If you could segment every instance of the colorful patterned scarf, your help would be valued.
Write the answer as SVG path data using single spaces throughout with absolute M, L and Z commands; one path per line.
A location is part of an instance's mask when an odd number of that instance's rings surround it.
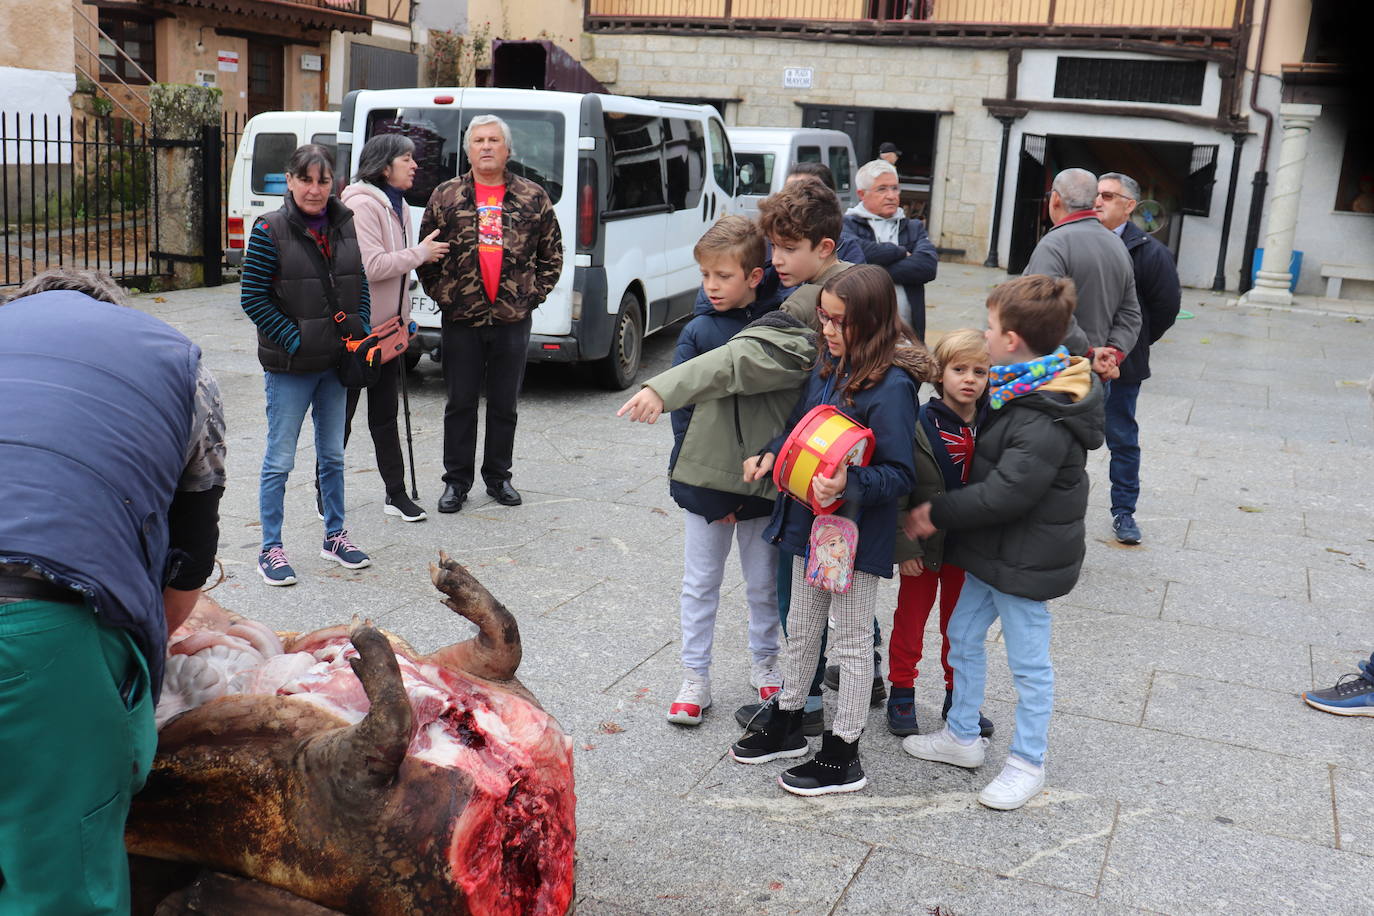
M 1060 346 L 1050 354 L 1026 362 L 1008 365 L 992 366 L 989 371 L 990 398 L 989 403 L 991 410 L 999 409 L 1012 399 L 1032 392 L 1051 380 L 1069 365 L 1070 355 L 1066 347 Z

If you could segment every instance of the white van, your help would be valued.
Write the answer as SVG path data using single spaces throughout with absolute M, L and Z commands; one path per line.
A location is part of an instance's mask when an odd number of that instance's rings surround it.
M 731 127 L 727 131 L 738 166 L 739 185 L 736 197 L 742 211 L 752 216 L 757 213 L 758 201 L 780 190 L 792 166 L 800 162 L 818 162 L 828 165 L 835 179 L 837 194 L 844 210 L 857 203 L 853 174 L 857 167 L 851 138 L 844 131 L 809 128 Z
M 285 167 L 295 149 L 304 143 L 319 143 L 335 153 L 339 113 L 326 111 L 277 111 L 258 114 L 245 123 L 230 174 L 227 213 L 227 247 L 224 253 L 227 264 L 241 266 L 248 233 L 257 217 L 281 208 L 285 191 Z
M 351 171 L 367 138 L 385 132 L 404 134 L 416 143 L 417 176 L 407 198 L 417 230 L 433 188 L 469 169 L 462 143 L 463 130 L 474 116 L 493 113 L 508 123 L 514 140 L 510 171 L 541 184 L 553 203 L 565 245 L 563 271 L 553 292 L 535 312 L 528 358 L 539 361 L 595 363 L 602 382 L 614 388 L 628 388 L 638 372 L 643 337 L 691 314 L 700 279 L 692 254 L 695 243 L 716 218 L 734 208 L 735 167 L 725 127 L 712 107 L 656 102 L 620 96 L 495 88 L 419 88 L 353 91 L 344 97 L 338 155 Z M 412 279 L 412 312 L 426 350 L 438 351 L 441 317 L 437 306 Z

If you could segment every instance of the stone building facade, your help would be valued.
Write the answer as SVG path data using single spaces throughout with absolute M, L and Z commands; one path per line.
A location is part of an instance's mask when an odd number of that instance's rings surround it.
M 788 127 L 802 125 L 802 104 L 870 107 L 932 113 L 938 117 L 927 223 L 932 239 L 953 258 L 981 263 L 986 255 L 996 189 L 1001 127 L 983 105 L 983 98 L 1002 96 L 1007 81 L 1007 51 L 965 48 L 844 43 L 760 38 L 596 33 L 586 37 L 583 62 L 615 92 L 629 95 L 725 99 L 727 124 Z M 784 87 L 785 69 L 811 67 L 812 85 L 807 90 Z M 874 157 L 876 149 L 856 149 L 860 163 Z

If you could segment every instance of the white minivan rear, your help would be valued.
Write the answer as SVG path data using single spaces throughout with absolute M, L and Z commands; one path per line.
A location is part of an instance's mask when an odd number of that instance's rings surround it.
M 227 233 L 226 264 L 241 266 L 248 233 L 257 217 L 281 208 L 286 187 L 285 178 L 286 165 L 295 149 L 304 143 L 318 143 L 335 153 L 339 113 L 326 111 L 280 111 L 262 113 L 251 118 L 244 126 L 230 174 L 227 210 Z M 336 166 L 336 181 L 344 180 L 344 166 Z
M 829 166 L 835 180 L 837 194 L 844 210 L 858 203 L 854 186 L 855 156 L 851 138 L 844 131 L 813 128 L 731 127 L 727 130 L 738 168 L 739 182 L 736 199 L 742 211 L 752 216 L 757 213 L 759 200 L 781 190 L 791 167 L 800 162 L 818 162 Z
M 534 313 L 529 358 L 540 361 L 593 363 L 605 385 L 627 388 L 638 373 L 643 337 L 690 315 L 700 281 L 691 249 L 714 219 L 734 208 L 735 167 L 725 127 L 712 107 L 658 102 L 610 95 L 495 88 L 421 88 L 353 91 L 345 97 L 341 111 L 340 158 L 353 168 L 367 139 L 380 133 L 399 133 L 415 141 L 418 172 L 407 197 L 417 229 L 433 189 L 470 168 L 461 142 L 466 125 L 477 115 L 496 114 L 509 124 L 513 140 L 509 170 L 541 185 L 550 197 L 564 239 L 564 268 L 552 293 Z M 441 310 L 412 279 L 412 313 L 425 348 L 439 356 Z

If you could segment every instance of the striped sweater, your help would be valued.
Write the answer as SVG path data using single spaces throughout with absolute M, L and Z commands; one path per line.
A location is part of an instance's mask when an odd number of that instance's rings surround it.
M 279 263 L 277 248 L 264 225 L 259 221 L 254 226 L 247 245 L 241 270 L 241 306 L 250 319 L 266 335 L 290 354 L 294 354 L 300 345 L 300 334 L 294 321 L 279 310 L 273 302 L 270 294 Z M 359 308 L 359 316 L 365 328 L 370 331 L 370 294 L 364 277 Z

